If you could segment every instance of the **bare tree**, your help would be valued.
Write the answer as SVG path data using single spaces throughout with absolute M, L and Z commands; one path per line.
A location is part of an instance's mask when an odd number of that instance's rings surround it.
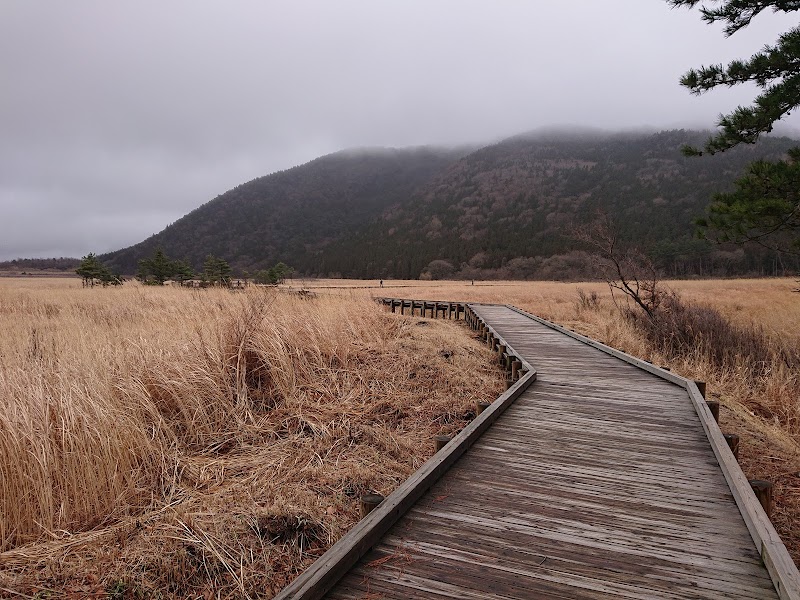
M 666 290 L 662 289 L 658 272 L 649 257 L 636 248 L 624 246 L 620 241 L 618 231 L 613 222 L 605 212 L 599 211 L 593 221 L 585 225 L 576 226 L 571 234 L 573 238 L 585 244 L 592 250 L 597 270 L 607 281 L 614 297 L 614 290 L 621 291 L 646 313 L 652 321 L 666 294 Z

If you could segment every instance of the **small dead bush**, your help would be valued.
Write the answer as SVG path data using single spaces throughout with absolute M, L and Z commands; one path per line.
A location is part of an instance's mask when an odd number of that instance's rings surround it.
M 323 524 L 304 514 L 295 515 L 285 514 L 268 514 L 254 517 L 251 524 L 251 528 L 258 537 L 267 542 L 274 544 L 288 544 L 296 546 L 302 553 L 315 546 L 326 545 L 330 543 L 330 534 L 326 529 Z
M 600 307 L 600 299 L 598 294 L 596 291 L 586 292 L 582 289 L 578 287 L 577 292 L 578 297 L 577 306 L 578 311 L 588 310 L 591 311 L 597 311 Z
M 668 359 L 704 364 L 717 373 L 732 373 L 747 383 L 753 396 L 758 395 L 748 404 L 753 411 L 771 420 L 776 419 L 794 434 L 800 433 L 800 408 L 796 402 L 785 402 L 786 394 L 774 395 L 766 391 L 776 386 L 794 391 L 789 397 L 800 398 L 800 348 L 768 334 L 762 327 L 754 325 L 745 326 L 734 324 L 713 307 L 684 302 L 675 292 L 665 296 L 657 312 L 651 317 L 636 309 L 626 308 L 622 314 L 644 334 L 654 350 Z

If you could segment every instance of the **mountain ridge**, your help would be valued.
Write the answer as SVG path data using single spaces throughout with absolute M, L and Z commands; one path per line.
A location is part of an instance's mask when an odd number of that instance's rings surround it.
M 720 250 L 693 238 L 692 220 L 701 215 L 713 192 L 728 189 L 750 161 L 759 157 L 778 158 L 798 142 L 782 137 L 767 137 L 754 146 L 739 147 L 715 157 L 687 158 L 680 153 L 681 145 L 702 143 L 709 132 L 675 130 L 652 133 L 626 132 L 533 130 L 481 147 L 351 148 L 321 157 L 301 165 L 244 183 L 202 205 L 142 243 L 102 256 L 114 268 L 131 273 L 138 260 L 160 247 L 171 256 L 199 266 L 207 253 L 223 257 L 239 270 L 255 271 L 282 260 L 304 275 L 324 276 L 417 278 L 436 260 L 450 264 L 444 275 L 535 277 L 543 262 L 555 256 L 573 257 L 580 249 L 569 238 L 569 229 L 588 220 L 598 210 L 605 210 L 618 222 L 625 238 L 647 249 L 667 270 L 678 276 L 704 272 L 723 262 L 729 270 L 754 271 L 767 259 L 763 253 Z M 508 273 L 507 263 L 527 261 L 528 268 Z

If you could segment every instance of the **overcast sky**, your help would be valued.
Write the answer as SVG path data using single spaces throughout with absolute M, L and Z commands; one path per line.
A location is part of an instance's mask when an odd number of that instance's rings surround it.
M 718 114 L 752 100 L 753 89 L 718 90 L 698 99 L 677 84 L 689 67 L 746 57 L 797 23 L 783 15 L 766 14 L 729 39 L 701 21 L 697 11 L 670 9 L 664 0 L 426 0 L 212 1 L 2 0 L 0 11 L 0 258 L 76 256 L 117 249 L 140 241 L 236 184 L 348 147 L 470 143 L 494 140 L 544 126 L 573 125 L 607 128 L 712 127 Z

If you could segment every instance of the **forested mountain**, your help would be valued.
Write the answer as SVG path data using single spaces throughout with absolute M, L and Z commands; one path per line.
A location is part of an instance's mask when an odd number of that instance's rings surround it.
M 198 265 L 208 253 L 227 258 L 237 269 L 255 270 L 284 260 L 302 274 L 326 276 L 415 278 L 419 276 L 504 277 L 587 277 L 586 258 L 569 235 L 577 224 L 588 221 L 600 208 L 612 216 L 626 239 L 646 249 L 670 275 L 758 272 L 773 263 L 765 253 L 719 248 L 694 238 L 693 219 L 700 216 L 715 191 L 728 190 L 750 161 L 763 156 L 778 158 L 797 141 L 770 136 L 755 146 L 742 146 L 714 156 L 687 159 L 680 154 L 682 144 L 703 142 L 708 133 L 680 131 L 653 134 L 545 133 L 520 135 L 470 152 L 423 148 L 400 150 L 362 150 L 341 152 L 244 184 L 207 203 L 143 243 L 107 256 L 115 267 L 132 272 L 137 260 L 159 245 L 174 258 L 186 258 Z
M 408 149 L 360 149 L 343 151 L 322 157 L 305 164 L 242 184 L 194 210 L 159 233 L 136 245 L 101 257 L 114 268 L 126 273 L 135 273 L 138 260 L 160 247 L 172 258 L 184 259 L 199 269 L 208 254 L 224 258 L 236 269 L 254 271 L 282 261 L 305 270 L 314 263 L 314 258 L 333 242 L 341 239 L 377 217 L 387 208 L 404 202 L 436 173 L 471 149 L 450 149 L 421 147 Z

